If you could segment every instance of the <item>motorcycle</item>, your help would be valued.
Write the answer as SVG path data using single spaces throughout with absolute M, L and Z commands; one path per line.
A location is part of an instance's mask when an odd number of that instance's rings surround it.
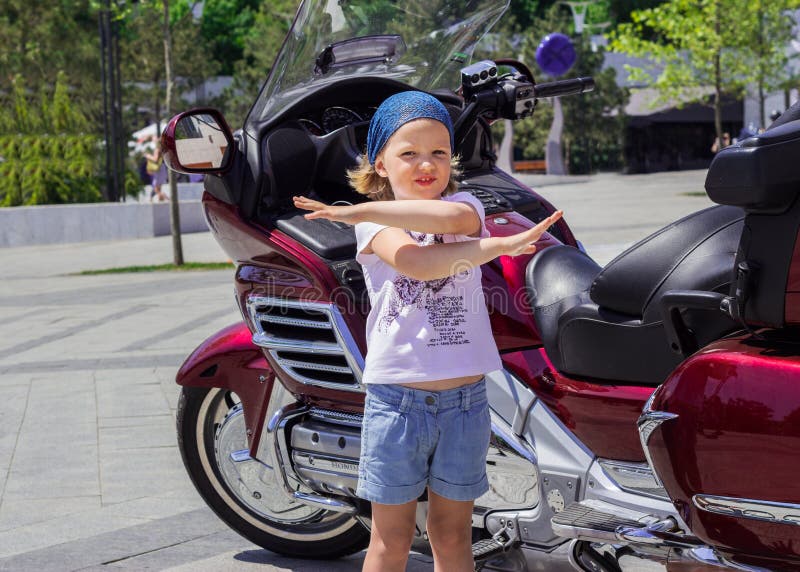
M 493 431 L 486 463 L 491 490 L 476 501 L 472 518 L 476 564 L 486 570 L 574 570 L 616 572 L 627 569 L 710 570 L 800 570 L 800 457 L 795 452 L 800 442 L 800 270 L 798 172 L 792 161 L 800 146 L 800 107 L 794 106 L 767 131 L 717 154 L 705 185 L 717 206 L 692 214 L 647 237 L 601 268 L 584 251 L 563 219 L 539 240 L 535 255 L 500 258 L 482 266 L 485 298 L 504 368 L 486 375 Z M 328 203 L 364 201 L 349 187 L 345 172 L 357 164 L 374 108 L 392 93 L 417 88 L 436 95 L 452 113 L 463 173 L 459 188 L 481 199 L 491 235 L 509 235 L 530 227 L 556 210 L 546 199 L 496 167 L 490 128 L 492 120 L 529 117 L 539 99 L 590 91 L 591 77 L 537 84 L 524 64 L 508 59 L 467 64 L 476 43 L 507 8 L 507 1 L 441 2 L 421 15 L 393 3 L 304 1 L 270 74 L 242 128 L 233 134 L 219 111 L 206 108 L 180 113 L 171 120 L 162 139 L 167 163 L 178 172 L 206 174 L 203 207 L 210 231 L 236 265 L 235 298 L 244 319 L 210 336 L 186 360 L 175 379 L 182 388 L 176 419 L 183 462 L 201 496 L 223 521 L 250 541 L 277 553 L 304 558 L 335 558 L 362 550 L 369 541 L 370 506 L 355 495 L 364 394 L 365 319 L 369 308 L 351 226 L 322 220 L 306 220 L 290 199 L 304 194 Z M 417 505 L 417 545 L 427 544 L 425 495 Z

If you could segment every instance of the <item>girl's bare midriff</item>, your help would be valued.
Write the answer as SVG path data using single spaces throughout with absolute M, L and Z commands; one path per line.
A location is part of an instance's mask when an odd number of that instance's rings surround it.
M 481 375 L 471 375 L 473 376 L 468 376 L 438 380 L 403 384 L 398 384 L 400 385 L 414 389 L 429 391 L 443 391 L 471 384 L 476 382 L 485 376 Z

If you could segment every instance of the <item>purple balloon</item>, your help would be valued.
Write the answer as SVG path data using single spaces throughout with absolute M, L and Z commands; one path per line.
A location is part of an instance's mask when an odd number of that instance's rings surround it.
M 559 33 L 553 33 L 546 36 L 539 45 L 536 52 L 536 60 L 540 68 L 546 73 L 554 77 L 563 75 L 573 66 L 577 58 L 577 55 L 573 44 L 567 35 Z

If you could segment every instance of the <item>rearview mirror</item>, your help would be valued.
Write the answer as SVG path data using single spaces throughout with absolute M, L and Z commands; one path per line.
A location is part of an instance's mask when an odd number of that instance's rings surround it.
M 233 138 L 230 129 L 219 111 L 211 108 L 201 108 L 180 113 L 171 119 L 162 136 L 161 143 L 165 162 L 170 169 L 183 173 L 196 173 L 211 174 L 224 172 L 230 166 L 233 142 Z

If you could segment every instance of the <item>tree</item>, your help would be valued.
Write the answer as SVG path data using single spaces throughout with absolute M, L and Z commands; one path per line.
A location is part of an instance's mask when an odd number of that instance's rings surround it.
M 631 13 L 631 23 L 622 23 L 611 35 L 610 49 L 635 56 L 647 58 L 664 67 L 653 84 L 659 91 L 661 100 L 697 101 L 706 98 L 704 88 L 712 85 L 715 128 L 718 140 L 722 142 L 722 104 L 724 96 L 741 97 L 751 75 L 742 37 L 749 27 L 747 23 L 753 11 L 747 8 L 750 0 L 669 0 L 661 5 Z M 634 79 L 646 81 L 648 77 L 645 69 L 632 69 L 631 74 Z
M 98 47 L 98 29 L 97 16 L 91 5 L 91 0 L 77 0 L 69 2 L 31 2 L 24 0 L 0 0 L 0 38 L 3 38 L 0 53 L 0 106 L 7 104 L 7 99 L 14 90 L 12 84 L 18 75 L 24 77 L 27 88 L 38 92 L 41 88 L 52 89 L 60 72 L 64 72 L 63 85 L 69 87 L 72 105 L 81 111 L 99 133 L 102 125 L 102 99 L 96 96 L 100 91 L 100 53 Z
M 200 31 L 211 57 L 220 64 L 220 73 L 226 75 L 233 75 L 236 63 L 244 57 L 245 41 L 254 26 L 259 7 L 273 3 L 256 0 L 205 0 L 203 7 L 203 15 L 200 24 Z
M 613 70 L 600 71 L 603 60 L 603 49 L 593 49 L 587 36 L 573 37 L 577 58 L 576 65 L 565 75 L 569 77 L 594 76 L 597 88 L 592 93 L 562 98 L 561 102 L 564 113 L 564 129 L 562 139 L 565 150 L 565 163 L 571 173 L 590 172 L 604 168 L 619 168 L 622 160 L 622 145 L 625 123 L 624 108 L 628 100 L 628 91 L 617 85 Z M 526 34 L 519 48 L 521 60 L 530 67 L 538 83 L 560 79 L 547 77 L 536 65 L 535 52 L 541 40 L 549 33 L 560 32 L 569 34 L 573 29 L 573 21 L 569 11 L 563 6 L 552 3 L 543 16 L 532 19 L 532 29 L 536 30 L 536 34 Z M 532 159 L 544 157 L 546 141 L 553 117 L 553 107 L 548 100 L 539 101 L 532 118 L 514 122 L 514 142 L 518 158 Z M 501 41 L 498 46 L 500 51 L 496 54 L 480 54 L 487 57 L 506 57 L 514 54 L 509 43 Z M 493 135 L 498 143 L 502 131 L 493 127 Z M 602 22 L 605 15 L 597 17 Z M 499 36 L 511 36 L 506 32 Z
M 163 112 L 168 117 L 172 114 L 176 77 L 180 75 L 190 80 L 201 81 L 215 72 L 217 66 L 205 48 L 205 44 L 201 39 L 199 27 L 193 23 L 194 2 L 181 1 L 171 6 L 169 0 L 143 0 L 133 9 L 119 11 L 118 16 L 124 23 L 124 51 L 128 62 L 125 68 L 125 77 L 129 80 L 141 80 L 151 94 L 156 123 L 160 123 L 163 101 Z M 170 193 L 170 216 L 174 263 L 179 266 L 184 263 L 180 229 L 179 200 L 175 175 L 170 169 L 168 173 Z M 162 78 L 165 86 L 162 92 Z
M 651 8 L 663 2 L 663 0 L 609 0 L 609 10 L 614 22 L 621 23 L 630 21 L 630 16 L 632 12 Z
M 788 62 L 787 47 L 792 37 L 793 28 L 795 24 L 793 18 L 789 16 L 788 11 L 797 8 L 800 3 L 796 0 L 756 0 L 747 4 L 748 17 L 741 24 L 742 39 L 745 43 L 743 47 L 747 49 L 750 62 L 751 78 L 756 87 L 759 102 L 760 126 L 767 127 L 765 104 L 766 94 L 783 88 L 792 79 L 787 69 Z
M 56 75 L 53 89 L 42 89 L 37 93 L 29 91 L 20 75 L 11 78 L 11 105 L 0 106 L 0 206 L 33 205 L 97 201 L 101 199 L 99 178 L 97 172 L 100 139 L 90 131 L 91 124 L 80 110 L 73 105 L 68 94 L 65 74 L 61 72 Z
M 234 84 L 226 93 L 224 110 L 231 125 L 241 125 L 261 86 L 269 75 L 276 56 L 290 27 L 299 4 L 299 0 L 276 0 L 269 2 L 262 2 L 258 11 L 255 15 L 253 26 L 243 38 L 243 57 L 235 63 Z
M 141 108 L 152 109 L 153 121 L 159 121 L 164 113 L 166 64 L 164 48 L 163 7 L 160 0 L 144 0 L 128 10 L 118 14 L 121 24 L 122 75 L 125 85 L 125 104 L 130 112 L 135 113 Z M 221 65 L 214 59 L 202 37 L 201 28 L 193 22 L 190 2 L 183 1 L 170 7 L 169 28 L 174 65 L 174 74 L 182 87 L 190 87 L 216 74 Z

